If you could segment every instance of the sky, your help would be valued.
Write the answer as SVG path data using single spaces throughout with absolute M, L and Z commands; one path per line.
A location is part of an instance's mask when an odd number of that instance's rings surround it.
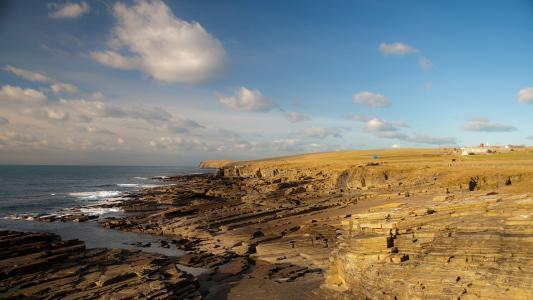
M 490 145 L 533 144 L 533 1 L 164 1 L 82 1 L 0 1 L 0 164 L 185 165 L 194 165 L 205 159 L 251 159 L 309 152 L 366 149 L 456 147 L 485 143 Z

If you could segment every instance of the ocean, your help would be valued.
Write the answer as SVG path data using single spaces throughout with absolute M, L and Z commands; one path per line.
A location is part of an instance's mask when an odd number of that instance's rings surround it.
M 40 215 L 68 213 L 72 209 L 77 209 L 88 214 L 97 214 L 103 217 L 120 215 L 120 212 L 90 206 L 96 204 L 117 200 L 126 193 L 135 191 L 139 189 L 161 185 L 170 184 L 157 179 L 169 176 L 211 172 L 213 171 L 189 167 L 104 166 L 25 166 L 5 165 L 0 167 L 0 230 L 41 231 L 59 234 L 64 239 L 79 239 L 85 241 L 88 248 L 121 248 L 161 253 L 166 255 L 177 256 L 183 254 L 181 250 L 160 247 L 158 243 L 161 237 L 101 228 L 96 220 L 78 223 L 74 222 L 57 222 L 47 223 L 16 218 L 17 215 L 34 214 Z M 150 247 L 139 247 L 134 244 L 142 244 L 151 243 Z
M 102 166 L 25 166 L 5 165 L 0 167 L 0 218 L 16 214 L 47 214 L 71 207 L 85 206 L 102 201 L 121 197 L 125 192 L 131 192 L 141 188 L 154 187 L 165 183 L 154 178 L 161 178 L 167 176 L 209 172 L 210 171 L 191 167 Z

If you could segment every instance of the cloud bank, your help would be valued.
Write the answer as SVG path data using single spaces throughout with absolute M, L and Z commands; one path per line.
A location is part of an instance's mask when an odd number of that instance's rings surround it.
M 464 131 L 487 132 L 506 132 L 515 131 L 518 129 L 511 125 L 509 125 L 493 122 L 488 119 L 484 118 L 480 118 L 476 119 L 473 119 L 466 122 L 463 127 Z
M 72 84 L 66 83 L 61 82 L 47 76 L 47 75 L 33 71 L 16 67 L 10 65 L 6 65 L 3 69 L 7 72 L 29 81 L 36 82 L 46 83 L 50 84 L 50 88 L 54 94 L 69 93 L 74 93 L 78 91 L 78 87 Z

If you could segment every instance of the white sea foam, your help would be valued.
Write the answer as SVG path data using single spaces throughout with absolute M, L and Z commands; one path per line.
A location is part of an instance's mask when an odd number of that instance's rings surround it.
M 92 215 L 101 215 L 114 212 L 120 212 L 124 211 L 120 208 L 118 207 L 92 207 L 88 206 L 90 207 L 83 207 L 79 209 L 80 212 L 85 214 Z
M 142 180 L 146 180 L 149 178 L 145 177 L 133 177 L 136 179 Z
M 142 188 L 151 188 L 163 186 L 165 185 L 151 184 L 146 184 L 139 186 Z
M 134 183 L 120 183 L 122 184 L 117 184 L 117 186 L 124 187 L 138 187 L 141 185 Z
M 122 193 L 119 191 L 96 191 L 92 192 L 81 192 L 69 193 L 69 195 L 77 198 L 83 200 L 97 200 L 119 196 Z
M 118 184 L 116 185 L 122 187 L 139 188 L 152 188 L 156 187 L 165 186 L 164 184 L 141 184 L 129 183 L 125 183 L 123 184 Z

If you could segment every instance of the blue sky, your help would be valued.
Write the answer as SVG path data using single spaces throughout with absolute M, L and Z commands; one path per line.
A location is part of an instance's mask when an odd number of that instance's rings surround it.
M 0 149 L 0 163 L 165 164 L 195 164 L 198 160 L 216 158 L 244 159 L 314 151 L 403 147 L 441 147 L 477 144 L 531 144 L 533 136 L 532 114 L 533 104 L 533 2 L 529 1 L 230 1 L 4 1 L 0 6 Z

